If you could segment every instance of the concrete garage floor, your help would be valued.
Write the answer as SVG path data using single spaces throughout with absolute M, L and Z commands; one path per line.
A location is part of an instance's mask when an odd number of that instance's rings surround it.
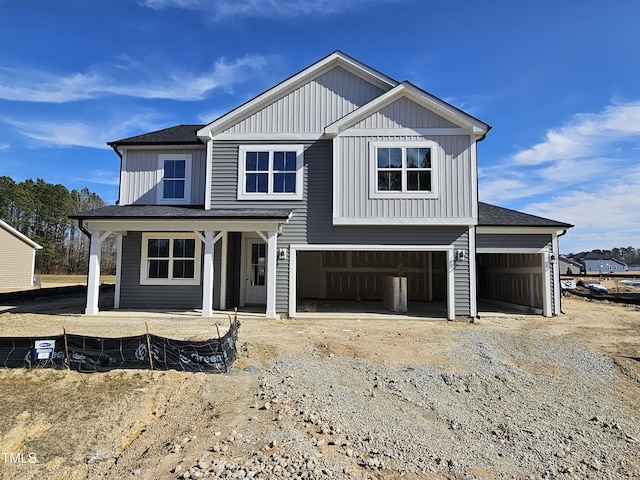
M 317 300 L 299 300 L 297 311 L 297 316 L 301 318 L 308 317 L 326 316 L 349 315 L 359 315 L 376 316 L 380 315 L 397 316 L 405 316 L 431 318 L 446 318 L 447 313 L 445 301 L 424 302 L 416 301 L 407 302 L 409 311 L 405 314 L 394 313 L 385 308 L 382 301 L 366 301 L 344 300 L 319 299 Z

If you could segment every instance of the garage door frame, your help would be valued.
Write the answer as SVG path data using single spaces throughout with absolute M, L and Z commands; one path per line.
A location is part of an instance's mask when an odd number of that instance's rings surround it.
M 432 252 L 442 252 L 446 253 L 447 273 L 447 320 L 455 320 L 455 276 L 454 245 L 370 245 L 336 244 L 296 244 L 289 246 L 289 295 L 288 316 L 292 318 L 296 317 L 297 291 L 297 251 L 409 251 Z

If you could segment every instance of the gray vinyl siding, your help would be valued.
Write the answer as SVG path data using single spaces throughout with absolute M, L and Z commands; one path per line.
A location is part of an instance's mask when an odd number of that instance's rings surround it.
M 202 279 L 199 285 L 140 285 L 140 269 L 142 232 L 129 231 L 123 238 L 122 249 L 121 290 L 120 308 L 187 309 L 202 309 Z M 219 241 L 215 244 L 214 253 L 214 308 L 219 308 L 219 298 L 221 258 L 221 242 Z M 235 264 L 231 262 L 228 268 L 235 269 Z
M 388 87 L 384 90 L 340 67 L 335 67 L 287 94 L 229 128 L 223 133 L 322 133 L 325 127 L 385 92 Z
M 468 224 L 473 215 L 473 177 L 472 141 L 470 136 L 463 135 L 447 136 L 389 136 L 367 137 L 340 137 L 338 141 L 337 182 L 338 209 L 335 213 L 338 218 L 357 221 L 364 219 L 377 220 L 381 218 L 426 219 L 439 219 L 448 220 L 456 218 Z M 434 159 L 438 164 L 438 172 L 434 180 L 438 186 L 438 198 L 369 198 L 371 168 L 370 143 L 384 141 L 420 141 L 430 140 L 438 144 L 442 148 L 434 150 L 439 153 Z
M 496 249 L 505 248 L 533 248 L 542 249 L 546 247 L 551 247 L 552 239 L 551 234 L 483 234 L 479 233 L 476 237 L 476 248 L 492 248 Z
M 459 126 L 421 106 L 406 97 L 402 97 L 376 112 L 353 126 L 354 129 L 365 128 L 402 128 L 406 127 L 417 128 L 459 128 Z
M 159 154 L 188 154 L 192 155 L 191 169 L 190 204 L 195 205 L 204 205 L 204 199 L 206 172 L 206 147 L 197 149 L 168 149 L 164 150 L 130 149 L 125 152 L 126 157 L 121 175 L 121 189 L 120 204 L 124 205 L 137 204 L 157 204 L 158 192 L 158 178 Z
M 237 200 L 238 142 L 215 141 L 213 147 L 213 162 L 215 174 L 212 179 L 212 208 L 291 208 L 293 212 L 292 219 L 282 227 L 283 233 L 278 238 L 278 248 L 285 248 L 292 244 L 336 244 L 353 245 L 354 250 L 359 245 L 422 245 L 447 247 L 453 245 L 458 249 L 469 250 L 468 227 L 464 226 L 334 226 L 332 218 L 332 143 L 329 139 L 305 143 L 304 158 L 304 193 L 302 201 L 255 201 Z M 469 267 L 467 260 L 456 265 L 455 277 L 456 301 L 456 315 L 469 315 L 470 309 Z M 276 271 L 276 310 L 282 314 L 288 311 L 289 261 L 279 260 Z

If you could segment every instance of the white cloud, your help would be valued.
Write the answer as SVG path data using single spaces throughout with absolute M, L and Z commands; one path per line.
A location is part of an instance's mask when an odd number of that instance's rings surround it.
M 149 99 L 167 99 L 189 101 L 205 99 L 212 90 L 219 89 L 231 90 L 233 86 L 243 82 L 265 68 L 268 62 L 267 58 L 257 55 L 249 55 L 230 61 L 224 57 L 217 59 L 208 71 L 191 73 L 176 69 L 158 68 L 155 63 L 166 64 L 150 58 L 143 61 L 135 61 L 125 58 L 117 62 L 104 62 L 93 65 L 85 72 L 75 72 L 59 75 L 34 69 L 23 69 L 0 67 L 0 99 L 26 102 L 63 103 L 115 95 Z
M 552 161 L 574 159 L 594 156 L 608 150 L 612 143 L 630 139 L 638 139 L 640 135 L 640 101 L 611 105 L 606 107 L 603 112 L 577 114 L 570 123 L 558 129 L 549 130 L 546 134 L 543 142 L 537 144 L 514 155 L 513 160 L 520 165 L 537 165 Z
M 352 0 L 348 1 L 340 0 L 217 0 L 213 2 L 202 0 L 142 0 L 141 5 L 158 10 L 166 8 L 177 8 L 202 11 L 210 13 L 215 20 L 241 16 L 260 18 L 280 19 L 312 15 L 326 15 L 351 10 L 355 10 L 359 7 L 379 3 L 392 3 L 400 0 Z
M 108 149 L 107 142 L 128 136 L 131 131 L 143 132 L 156 130 L 163 127 L 158 122 L 155 115 L 141 114 L 119 119 L 104 120 L 100 122 L 82 122 L 74 121 L 62 122 L 58 120 L 39 120 L 31 121 L 8 118 L 0 118 L 0 122 L 13 126 L 21 135 L 35 140 L 40 144 L 51 147 L 85 147 L 101 149 Z
M 117 171 L 101 170 L 95 170 L 90 172 L 89 178 L 81 178 L 75 179 L 76 181 L 93 183 L 105 185 L 115 186 L 119 186 L 119 175 Z
M 10 143 L 6 143 L 6 142 L 4 143 L 0 143 L 0 150 L 8 150 L 10 147 Z
M 482 200 L 576 225 L 562 241 L 562 251 L 578 251 L 626 245 L 640 246 L 640 171 L 638 145 L 640 141 L 640 102 L 611 103 L 599 113 L 577 114 L 567 125 L 549 130 L 545 135 L 544 141 L 518 152 L 501 164 L 479 171 L 480 183 L 479 192 Z

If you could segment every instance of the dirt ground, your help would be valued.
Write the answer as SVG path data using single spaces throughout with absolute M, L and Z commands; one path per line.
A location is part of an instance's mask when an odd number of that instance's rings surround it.
M 68 480 L 90 478 L 177 478 L 176 464 L 197 464 L 198 457 L 222 439 L 241 431 L 257 435 L 264 426 L 251 408 L 260 387 L 256 371 L 271 367 L 276 359 L 289 357 L 334 356 L 363 359 L 391 367 L 402 364 L 433 365 L 446 371 L 457 346 L 455 333 L 467 329 L 480 329 L 490 332 L 523 332 L 572 340 L 614 360 L 618 374 L 617 393 L 635 416 L 639 416 L 640 394 L 640 311 L 639 307 L 601 303 L 577 298 L 563 298 L 563 315 L 552 318 L 519 314 L 486 314 L 473 323 L 435 319 L 364 317 L 268 320 L 257 314 L 240 313 L 241 324 L 238 345 L 238 359 L 230 373 L 225 375 L 121 370 L 97 374 L 37 369 L 0 369 L 0 479 L 43 478 Z M 151 332 L 175 338 L 206 338 L 214 335 L 214 320 L 225 322 L 224 316 L 211 320 L 184 314 L 111 314 L 91 317 L 80 315 L 82 299 L 68 299 L 57 305 L 53 303 L 44 308 L 0 309 L 0 331 L 3 336 L 20 336 L 60 334 L 62 324 L 72 333 L 109 337 L 136 335 L 144 332 L 144 321 L 149 322 Z M 490 471 L 474 478 L 496 478 Z

